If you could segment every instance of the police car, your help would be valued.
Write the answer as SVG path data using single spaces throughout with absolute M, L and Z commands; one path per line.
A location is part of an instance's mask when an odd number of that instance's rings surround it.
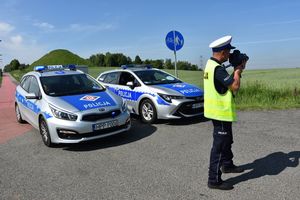
M 105 137 L 129 130 L 131 126 L 130 115 L 126 106 L 126 102 L 112 92 L 107 90 L 92 77 L 76 69 L 74 65 L 67 66 L 58 65 L 54 66 L 37 66 L 34 71 L 28 73 L 23 76 L 20 83 L 16 88 L 15 101 L 15 109 L 18 122 L 22 123 L 25 121 L 29 122 L 32 126 L 39 130 L 45 145 L 50 146 L 54 143 L 78 143 L 84 141 Z
M 152 123 L 157 119 L 176 119 L 184 117 L 191 117 L 199 115 L 203 115 L 203 90 L 193 85 L 186 83 L 175 77 L 161 70 L 153 68 L 148 65 L 124 65 L 119 69 L 103 72 L 96 79 L 110 90 L 124 99 L 127 103 L 128 108 L 130 112 L 141 116 L 141 120 L 146 123 Z

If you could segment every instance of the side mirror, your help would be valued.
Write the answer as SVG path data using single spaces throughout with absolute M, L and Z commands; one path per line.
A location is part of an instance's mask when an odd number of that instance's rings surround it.
M 26 97 L 26 99 L 35 99 L 40 100 L 41 98 L 41 96 L 38 96 L 33 93 L 30 93 L 24 97 Z
M 130 82 L 128 82 L 127 81 L 126 86 L 129 86 L 132 90 L 134 88 L 134 84 L 131 80 Z

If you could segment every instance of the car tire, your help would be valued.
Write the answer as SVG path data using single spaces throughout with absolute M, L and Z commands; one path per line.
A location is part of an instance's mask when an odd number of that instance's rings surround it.
M 43 142 L 46 146 L 51 147 L 53 146 L 53 142 L 52 144 L 51 139 L 49 132 L 48 126 L 44 118 L 42 116 L 39 121 L 39 129 L 42 139 Z
M 144 99 L 140 105 L 139 109 L 139 113 L 140 115 L 142 123 L 148 123 L 150 124 L 155 122 L 157 118 L 157 112 L 155 107 L 151 100 L 147 99 L 145 99 L 145 101 Z
M 16 118 L 18 122 L 22 124 L 26 122 L 27 121 L 23 120 L 21 113 L 19 109 L 18 103 L 17 105 L 16 103 L 15 108 Z

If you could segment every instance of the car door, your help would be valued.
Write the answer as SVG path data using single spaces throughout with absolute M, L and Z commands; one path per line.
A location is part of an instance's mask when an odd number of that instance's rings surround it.
M 28 120 L 31 122 L 29 123 L 36 125 L 38 128 L 38 116 L 40 112 L 41 108 L 41 93 L 39 85 L 37 80 L 36 77 L 32 76 L 30 80 L 29 90 L 28 91 L 28 96 L 29 94 L 33 94 L 38 98 L 32 99 L 27 99 L 28 115 Z
M 29 113 L 28 107 L 27 106 L 27 102 L 26 95 L 28 95 L 29 88 L 30 84 L 30 81 L 32 76 L 28 75 L 26 76 L 24 76 L 21 81 L 20 86 L 17 87 L 16 96 L 18 104 L 19 110 L 21 113 L 23 117 L 26 121 L 28 121 Z
M 127 103 L 128 108 L 130 112 L 134 112 L 133 110 L 137 101 L 137 90 L 136 88 L 140 86 L 140 84 L 136 78 L 131 73 L 127 72 L 121 72 L 119 79 L 118 89 L 117 94 L 123 98 Z M 127 85 L 130 81 L 132 84 L 132 86 Z

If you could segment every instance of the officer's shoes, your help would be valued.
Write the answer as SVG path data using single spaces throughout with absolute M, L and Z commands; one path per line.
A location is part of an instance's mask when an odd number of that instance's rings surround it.
M 234 188 L 233 185 L 232 185 L 229 183 L 223 181 L 220 183 L 208 183 L 208 188 L 212 189 L 227 190 L 232 190 Z
M 223 166 L 221 167 L 221 171 L 224 173 L 240 173 L 244 172 L 244 169 L 241 167 L 239 167 L 234 165 L 231 167 L 225 167 Z

